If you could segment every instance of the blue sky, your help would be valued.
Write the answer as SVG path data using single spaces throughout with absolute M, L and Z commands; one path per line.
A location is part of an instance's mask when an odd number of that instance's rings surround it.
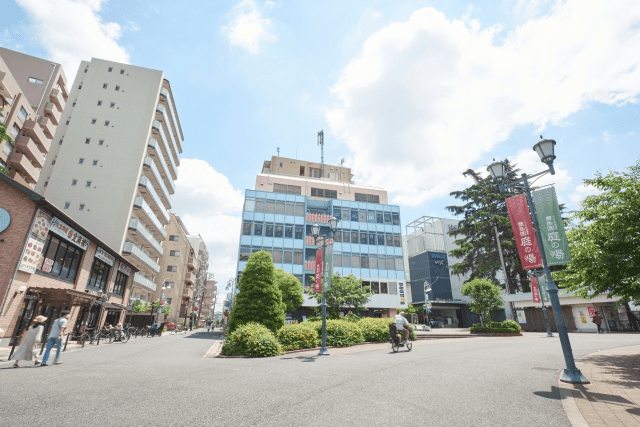
M 356 175 L 356 182 L 388 189 L 393 203 L 401 205 L 403 225 L 423 215 L 451 217 L 443 208 L 455 202 L 447 194 L 470 184 L 461 175 L 466 168 L 483 169 L 494 158 L 512 157 L 527 173 L 543 169 L 531 148 L 541 134 L 557 141 L 556 175 L 545 181 L 556 183 L 560 200 L 573 209 L 593 190 L 582 187 L 582 181 L 599 171 L 620 170 L 634 163 L 640 152 L 637 103 L 640 90 L 640 2 L 598 2 L 582 0 L 477 2 L 435 1 L 235 1 L 6 0 L 0 6 L 0 46 L 60 62 L 72 82 L 80 60 L 96 57 L 162 70 L 172 85 L 185 138 L 174 211 L 182 216 L 190 232 L 202 234 L 211 252 L 211 270 L 220 282 L 234 276 L 243 190 L 252 187 L 263 162 L 279 150 L 283 156 L 319 161 L 316 132 L 325 131 L 325 161 L 335 164 L 343 157 Z

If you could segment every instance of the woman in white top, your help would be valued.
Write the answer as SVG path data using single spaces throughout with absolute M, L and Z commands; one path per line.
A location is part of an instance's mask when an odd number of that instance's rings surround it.
M 36 343 L 41 341 L 41 337 L 43 332 L 43 326 L 47 319 L 45 316 L 39 315 L 34 320 L 32 324 L 17 350 L 12 356 L 10 360 L 15 360 L 13 367 L 18 369 L 20 360 L 32 361 L 35 357 L 35 366 L 40 363 L 37 359 L 37 354 L 38 350 L 36 347 Z

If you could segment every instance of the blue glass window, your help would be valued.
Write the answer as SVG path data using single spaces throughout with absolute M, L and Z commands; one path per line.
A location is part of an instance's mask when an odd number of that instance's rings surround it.
M 285 238 L 293 238 L 293 226 L 286 226 L 285 229 Z
M 261 223 L 255 223 L 254 226 L 254 233 L 252 233 L 256 236 L 262 236 L 263 232 L 263 224 Z
M 355 231 L 352 231 L 351 234 L 351 243 L 359 243 L 359 232 Z
M 367 222 L 370 223 L 375 223 L 376 221 L 376 215 L 375 211 L 371 211 L 371 210 L 367 212 Z
M 382 233 L 377 235 L 378 245 L 383 246 L 385 245 L 385 241 L 384 234 L 383 235 Z
M 400 213 L 393 213 L 392 216 L 393 225 L 400 225 L 399 214 Z
M 336 219 L 341 220 L 341 208 L 339 207 L 334 207 L 333 210 L 333 215 Z
M 368 244 L 368 233 L 366 232 L 360 232 L 360 244 Z
M 356 209 L 351 209 L 351 221 L 358 222 L 358 210 Z
M 369 268 L 373 269 L 377 269 L 378 267 L 378 260 L 377 255 L 369 255 Z
M 361 268 L 369 268 L 369 257 L 366 255 L 362 255 L 361 258 Z
M 266 224 L 265 227 L 265 237 L 273 237 L 274 233 L 274 225 L 272 224 Z
M 343 234 L 342 239 L 343 242 L 348 243 L 350 242 L 350 231 L 343 231 L 342 234 Z
M 381 212 L 376 212 L 376 222 L 380 224 L 384 223 L 383 222 L 383 213 Z
M 386 246 L 393 246 L 393 236 L 390 234 L 386 234 Z
M 384 215 L 384 223 L 387 224 L 391 224 L 392 222 L 391 217 L 391 213 L 385 212 Z
M 251 235 L 251 233 L 252 223 L 249 221 L 244 221 L 243 224 L 243 230 L 242 234 L 245 235 Z
M 333 237 L 335 242 L 342 242 L 342 233 L 341 231 L 337 231 L 334 233 L 334 237 Z
M 376 245 L 376 234 L 374 233 L 369 233 L 369 240 L 368 244 L 371 245 Z
M 295 239 L 303 239 L 304 234 L 304 230 L 302 226 L 296 226 L 295 229 Z
M 275 228 L 275 235 L 274 237 L 278 238 L 282 238 L 284 233 L 284 226 L 282 225 L 276 225 Z

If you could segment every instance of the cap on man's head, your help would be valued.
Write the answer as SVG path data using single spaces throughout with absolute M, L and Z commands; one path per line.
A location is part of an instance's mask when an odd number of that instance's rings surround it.
M 68 310 L 64 310 L 61 312 L 61 316 L 69 315 L 70 313 L 70 311 Z
M 404 315 L 405 313 L 406 312 L 402 311 L 398 314 Z

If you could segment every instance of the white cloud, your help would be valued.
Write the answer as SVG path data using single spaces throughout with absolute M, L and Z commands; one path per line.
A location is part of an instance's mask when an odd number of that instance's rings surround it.
M 231 46 L 237 46 L 247 50 L 253 54 L 259 53 L 262 42 L 271 42 L 277 40 L 277 37 L 270 32 L 271 20 L 263 17 L 262 12 L 258 10 L 256 4 L 251 0 L 244 0 L 234 7 L 232 12 L 233 18 L 230 23 L 222 28 L 222 31 L 227 37 Z M 271 2 L 267 1 L 264 7 L 271 8 Z
M 104 0 L 16 0 L 19 5 L 27 11 L 33 23 L 36 39 L 49 54 L 49 59 L 62 65 L 68 78 L 72 81 L 82 60 L 89 60 L 93 57 L 125 63 L 129 63 L 129 56 L 125 49 L 118 42 L 122 33 L 120 25 L 114 22 L 103 22 L 99 14 L 102 4 Z
M 521 171 L 520 173 L 526 172 L 529 174 L 533 174 L 547 169 L 546 165 L 542 163 L 538 154 L 531 149 L 521 151 L 514 157 L 509 157 L 510 161 L 518 167 Z M 534 187 L 540 187 L 548 185 L 553 185 L 559 190 L 567 188 L 571 183 L 572 178 L 569 175 L 568 171 L 564 168 L 562 163 L 554 160 L 554 165 L 555 175 L 547 174 L 535 180 Z M 486 175 L 486 167 L 485 170 Z
M 240 230 L 241 214 L 244 198 L 241 192 L 233 188 L 227 177 L 217 171 L 204 160 L 187 158 L 181 160 L 178 179 L 176 183 L 176 192 L 173 197 L 174 213 L 181 217 L 190 234 L 200 234 L 206 243 L 209 254 L 209 271 L 215 273 L 215 279 L 219 282 L 225 282 L 230 278 L 235 278 L 237 255 Z
M 367 39 L 359 56 L 350 61 L 332 90 L 338 102 L 326 115 L 332 134 L 346 143 L 352 154 L 357 179 L 385 188 L 396 194 L 393 203 L 417 205 L 428 199 L 441 196 L 464 183 L 461 173 L 478 161 L 498 143 L 507 140 L 514 128 L 534 124 L 539 130 L 550 124 L 562 123 L 569 115 L 594 102 L 616 105 L 635 102 L 640 91 L 640 3 L 635 1 L 607 3 L 571 0 L 557 3 L 549 14 L 529 20 L 496 42 L 500 27 L 481 28 L 479 22 L 472 20 L 450 20 L 433 8 L 424 8 L 413 13 L 408 21 L 390 24 Z
M 273 1 L 269 0 L 266 0 L 264 4 L 265 8 L 269 8 L 270 9 L 275 7 L 276 5 Z
M 583 185 L 585 184 L 575 187 L 574 193 L 569 196 L 569 199 L 575 204 L 580 204 L 587 196 L 599 194 L 600 190 L 592 186 L 587 185 Z

